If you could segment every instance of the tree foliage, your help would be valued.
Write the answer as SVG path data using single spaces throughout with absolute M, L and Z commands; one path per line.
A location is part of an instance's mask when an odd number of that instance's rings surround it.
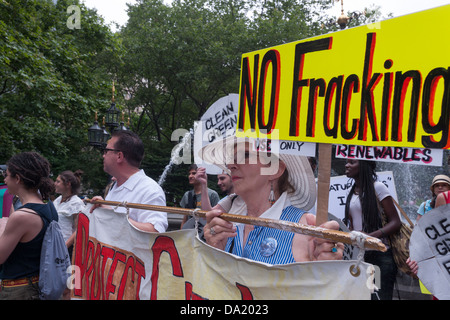
M 271 0 L 261 1 L 239 0 L 173 0 L 169 6 L 161 0 L 141 0 L 129 7 L 129 19 L 127 24 L 120 32 L 122 43 L 127 53 L 124 57 L 123 71 L 118 73 L 118 82 L 127 99 L 124 103 L 128 113 L 132 119 L 132 129 L 140 134 L 146 142 L 147 148 L 146 171 L 163 170 L 170 158 L 170 151 L 178 141 L 172 142 L 171 135 L 174 130 L 180 128 L 190 129 L 209 107 L 213 103 L 221 97 L 239 91 L 240 64 L 243 53 L 308 37 L 327 31 L 321 28 L 321 17 L 318 10 L 329 7 L 330 1 Z M 178 189 L 176 181 L 183 181 L 184 188 L 188 188 L 185 167 L 177 166 L 170 174 L 164 186 L 166 193 L 178 195 L 186 190 Z
M 116 104 L 130 120 L 128 127 L 140 135 L 145 144 L 146 154 L 143 166 L 148 175 L 157 180 L 169 162 L 172 150 L 179 141 L 172 141 L 173 130 L 180 128 L 190 129 L 216 99 L 239 91 L 240 61 L 243 53 L 310 37 L 330 31 L 325 23 L 329 18 L 322 13 L 333 4 L 327 0 L 173 0 L 169 6 L 162 0 L 139 0 L 128 8 L 129 22 L 118 32 L 113 34 L 96 12 L 77 0 L 0 0 L 0 112 L 3 122 L 0 128 L 0 163 L 4 163 L 13 154 L 20 151 L 35 150 L 47 157 L 53 165 L 54 174 L 66 169 L 85 171 L 84 186 L 97 195 L 106 183 L 107 175 L 103 172 L 102 159 L 97 151 L 87 146 L 87 130 L 94 120 L 94 112 L 99 112 L 99 121 L 110 104 L 112 79 L 116 84 Z M 178 202 L 188 187 L 186 166 L 174 166 L 163 186 L 170 205 Z M 66 10 L 71 4 L 81 8 L 81 29 L 70 29 L 66 23 L 70 15 Z
M 0 113 L 3 121 L 0 127 L 0 163 L 4 163 L 16 152 L 34 150 L 46 156 L 52 164 L 54 174 L 67 169 L 73 170 L 82 169 L 89 178 L 85 187 L 104 185 L 106 177 L 102 170 L 100 155 L 87 148 L 87 128 L 93 121 L 94 110 L 102 109 L 107 105 L 111 74 L 114 70 L 115 65 L 111 63 L 118 60 L 120 51 L 117 39 L 94 11 L 88 9 L 82 4 L 75 1 L 59 1 L 55 4 L 49 0 L 1 0 L 0 5 Z M 81 8 L 82 29 L 68 29 L 67 22 L 68 17 L 67 8 L 74 3 Z

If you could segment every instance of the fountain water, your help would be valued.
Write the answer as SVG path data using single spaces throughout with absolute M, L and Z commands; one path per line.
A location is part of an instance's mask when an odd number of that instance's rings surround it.
M 158 183 L 161 187 L 163 185 L 166 179 L 167 175 L 173 166 L 173 165 L 177 165 L 183 163 L 191 163 L 191 143 L 193 132 L 192 134 L 192 129 L 188 130 L 182 129 L 178 129 L 173 132 L 172 137 L 172 141 L 176 141 L 181 135 L 181 141 L 174 147 L 172 151 L 170 160 L 160 177 Z

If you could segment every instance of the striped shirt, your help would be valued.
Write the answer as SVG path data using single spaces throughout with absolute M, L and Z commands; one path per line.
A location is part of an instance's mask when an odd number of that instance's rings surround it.
M 225 251 L 230 252 L 238 256 L 273 265 L 278 264 L 286 264 L 295 262 L 292 251 L 292 242 L 294 233 L 272 228 L 257 226 L 249 233 L 244 247 L 242 244 L 243 234 L 243 227 L 237 227 L 237 236 L 228 239 Z M 282 210 L 281 215 L 278 219 L 298 223 L 304 212 L 296 207 L 289 205 Z

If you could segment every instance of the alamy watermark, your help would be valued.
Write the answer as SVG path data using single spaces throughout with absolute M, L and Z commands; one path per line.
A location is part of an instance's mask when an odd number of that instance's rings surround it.
M 176 129 L 171 136 L 171 141 L 179 143 L 172 149 L 171 158 L 172 164 L 192 164 L 195 157 L 197 159 L 196 164 L 201 166 L 203 164 L 229 165 L 240 164 L 262 164 L 261 175 L 271 175 L 277 172 L 279 167 L 279 148 L 278 143 L 279 135 L 278 130 L 273 130 L 270 134 L 270 139 L 262 138 L 241 138 L 246 143 L 241 143 L 235 144 L 235 139 L 222 139 L 230 135 L 226 133 L 222 136 L 216 135 L 214 141 L 211 141 L 210 133 L 209 129 L 202 133 L 200 125 L 196 129 L 201 131 L 193 133 L 192 130 L 180 129 Z M 217 148 L 214 150 L 206 151 L 202 148 L 210 143 L 214 143 Z M 213 159 L 204 152 L 213 152 L 215 162 L 206 161 L 203 159 Z M 192 140 L 193 134 L 198 140 L 194 141 L 195 145 L 200 146 L 192 150 Z M 255 131 L 244 132 L 244 136 L 255 136 Z M 263 136 L 266 132 L 261 132 Z M 193 152 L 196 153 L 193 158 Z
M 71 14 L 70 15 L 67 20 L 66 23 L 67 28 L 72 29 L 81 29 L 81 11 L 79 6 L 75 5 L 70 5 L 67 9 L 67 14 Z

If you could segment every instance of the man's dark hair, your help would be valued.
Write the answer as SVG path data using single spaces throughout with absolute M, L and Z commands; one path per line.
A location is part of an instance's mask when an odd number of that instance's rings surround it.
M 144 156 L 144 146 L 142 141 L 137 134 L 131 131 L 127 130 L 117 131 L 113 132 L 112 137 L 117 137 L 117 141 L 115 142 L 114 149 L 120 150 L 123 154 L 128 163 L 133 166 L 139 168 L 141 164 L 142 160 Z

